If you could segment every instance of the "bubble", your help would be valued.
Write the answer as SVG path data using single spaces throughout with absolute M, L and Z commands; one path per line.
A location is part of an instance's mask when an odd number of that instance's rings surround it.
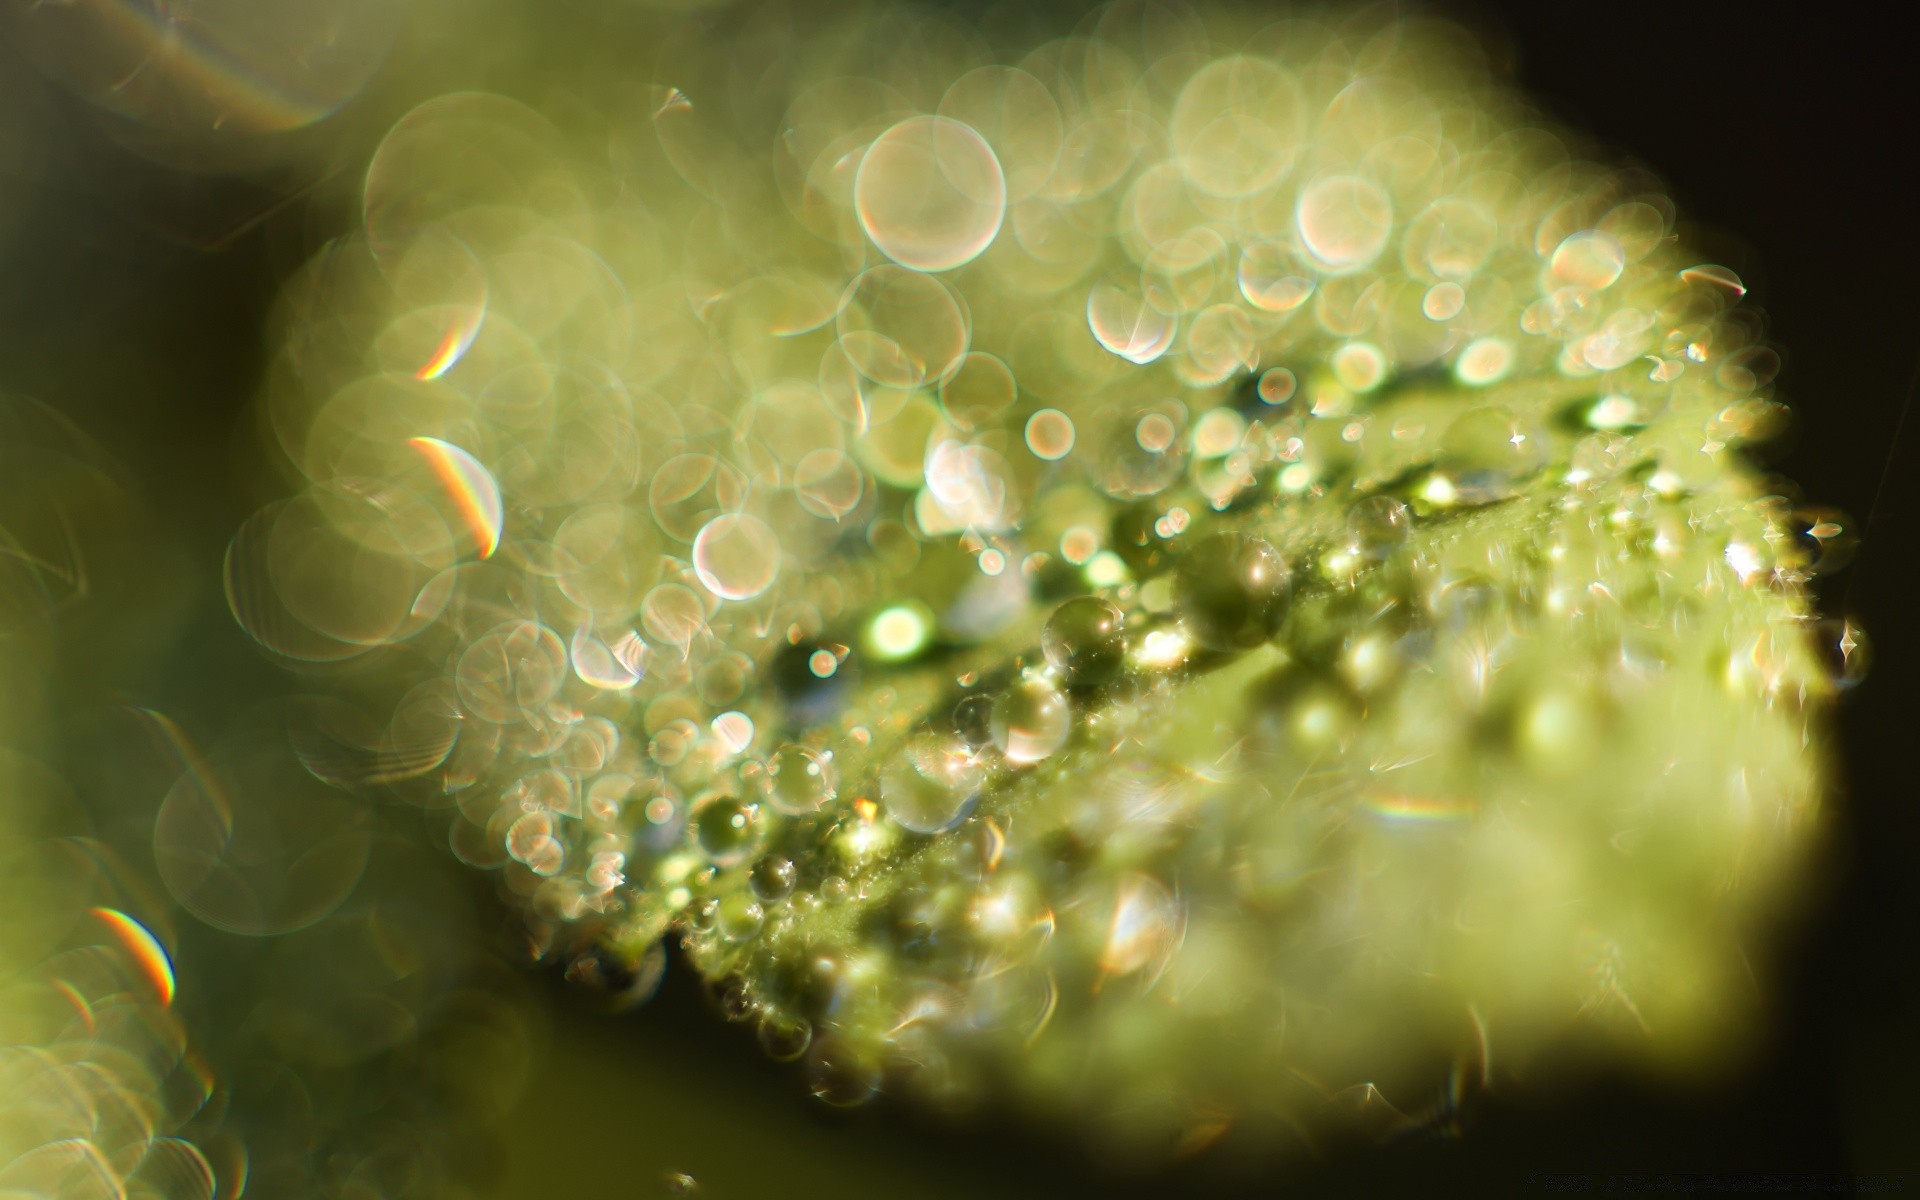
M 981 446 L 943 438 L 928 451 L 923 469 L 926 493 L 956 526 L 988 532 L 1004 530 L 1011 523 L 1014 513 L 1008 487 L 1008 468 L 996 453 Z
M 1499 381 L 1509 373 L 1514 363 L 1514 352 L 1511 344 L 1504 339 L 1495 337 L 1484 337 L 1471 342 L 1461 350 L 1455 366 L 1455 376 L 1461 382 L 1470 386 L 1483 386 Z
M 1465 304 L 1465 292 L 1457 283 L 1443 282 L 1432 286 L 1424 293 L 1421 306 L 1423 314 L 1429 319 L 1437 322 L 1450 320 L 1459 315 Z
M 1258 365 L 1259 353 L 1251 319 L 1237 306 L 1223 304 L 1210 307 L 1197 315 L 1188 330 L 1185 342 L 1188 359 L 1188 370 L 1183 377 L 1190 386 L 1211 387 L 1237 375 L 1252 371 Z
M 778 855 L 771 855 L 758 861 L 749 873 L 749 887 L 764 901 L 771 902 L 783 899 L 792 893 L 798 879 L 798 870 L 791 859 Z
M 1074 423 L 1065 413 L 1050 408 L 1037 411 L 1028 419 L 1025 429 L 1025 442 L 1034 456 L 1047 461 L 1057 461 L 1072 451 L 1075 438 Z
M 311 126 L 348 103 L 380 68 L 404 26 L 404 14 L 374 0 L 350 0 L 322 13 L 290 0 L 265 0 L 246 6 L 202 5 L 189 14 L 160 7 L 150 12 L 63 6 L 25 8 L 10 37 L 44 74 L 111 115 L 127 129 L 118 135 L 187 169 L 231 169 L 259 155 L 258 139 Z
M 1376 561 L 1387 558 L 1407 542 L 1411 529 L 1411 516 L 1407 505 L 1389 496 L 1372 496 L 1358 502 L 1349 510 L 1347 526 L 1350 545 L 1364 557 Z
M 1042 633 L 1042 651 L 1048 663 L 1069 685 L 1079 687 L 1095 686 L 1110 680 L 1120 672 L 1125 660 L 1125 616 L 1118 606 L 1102 597 L 1084 596 L 1065 601 L 1050 615 Z
M 693 561 L 696 575 L 703 586 L 723 600 L 745 600 L 761 594 L 773 583 L 779 572 L 781 552 L 777 536 L 765 522 L 749 514 L 735 513 L 718 516 L 701 530 L 694 542 Z
M 708 613 L 705 604 L 694 591 L 678 583 L 663 583 L 650 591 L 642 602 L 641 611 L 642 624 L 649 636 L 662 644 L 685 647 L 690 644 L 706 626 Z
M 757 1031 L 757 1037 L 764 1051 L 775 1061 L 790 1062 L 799 1058 L 808 1048 L 813 1032 L 811 1023 L 802 1017 L 790 1017 L 774 1012 L 762 1013 Z
M 543 198 L 542 208 L 557 215 L 577 189 L 565 172 L 562 134 L 548 121 L 520 103 L 499 95 L 457 91 L 419 104 L 389 130 L 367 167 L 362 205 L 369 243 L 382 262 L 396 262 L 417 239 L 438 230 L 465 233 L 461 225 L 479 211 L 524 208 L 535 195 Z
M 1331 355 L 1330 364 L 1336 377 L 1342 385 L 1351 391 L 1364 393 L 1378 387 L 1387 375 L 1387 361 L 1380 349 L 1372 344 L 1363 342 L 1350 342 L 1343 345 Z
M 1150 298 L 1138 289 L 1111 282 L 1104 282 L 1095 286 L 1089 294 L 1087 309 L 1088 324 L 1098 344 L 1108 351 L 1131 362 L 1143 365 L 1161 357 L 1172 344 L 1176 326 L 1176 317 L 1156 307 Z
M 1469 410 L 1455 418 L 1440 436 L 1441 460 L 1452 481 L 1460 503 L 1485 503 L 1509 496 L 1516 481 L 1538 469 L 1545 462 L 1548 451 L 1545 439 L 1530 423 L 1504 406 L 1490 405 Z
M 1288 404 L 1297 393 L 1297 379 L 1293 371 L 1284 367 L 1276 367 L 1263 372 L 1258 379 L 1256 390 L 1258 397 L 1263 404 L 1276 407 Z
M 734 709 L 720 714 L 711 721 L 709 727 L 719 745 L 730 755 L 740 754 L 751 745 L 755 731 L 752 718 Z
M 732 942 L 744 942 L 756 936 L 764 925 L 764 909 L 750 893 L 736 892 L 721 901 L 715 920 L 716 931 L 726 940 Z
M 1305 141 L 1307 106 L 1298 83 L 1284 69 L 1265 59 L 1237 56 L 1213 60 L 1190 77 L 1175 103 L 1167 132 L 1187 180 L 1201 191 L 1224 197 L 1242 197 L 1271 186 L 1289 172 Z
M 1041 761 L 1059 750 L 1071 732 L 1072 714 L 1065 697 L 1059 687 L 1043 675 L 1028 672 L 994 700 L 990 716 L 991 739 L 1010 763 L 1023 764 Z
M 1236 275 L 1240 292 L 1249 304 L 1266 312 L 1285 313 L 1298 308 L 1314 291 L 1314 282 L 1297 269 L 1292 253 L 1284 246 L 1266 242 L 1254 242 L 1244 247 Z
M 622 620 L 635 611 L 658 578 L 660 542 L 655 525 L 644 514 L 623 505 L 605 504 L 580 507 L 562 523 L 550 542 L 552 573 L 561 592 L 589 613 L 613 620 Z
M 1392 204 L 1384 191 L 1376 184 L 1354 175 L 1333 175 L 1320 178 L 1303 189 L 1296 207 L 1296 222 L 1303 246 L 1329 271 L 1339 273 L 1357 270 L 1374 261 L 1385 247 L 1392 224 Z
M 690 543 L 709 522 L 723 513 L 739 511 L 747 501 L 748 485 L 743 472 L 707 453 L 687 453 L 673 457 L 662 464 L 650 481 L 648 489 L 649 510 L 660 530 L 679 542 Z
M 1596 231 L 1587 231 L 1570 235 L 1561 241 L 1550 257 L 1549 269 L 1556 282 L 1563 285 L 1574 285 L 1597 291 L 1610 287 L 1622 274 L 1625 264 L 1625 253 L 1618 240 L 1609 234 Z
M 975 351 L 965 355 L 950 376 L 943 381 L 940 390 L 941 405 L 949 420 L 962 429 L 969 430 L 981 428 L 994 422 L 1016 401 L 1018 389 L 1012 372 L 1003 361 L 993 355 Z
M 461 656 L 454 672 L 460 701 L 468 713 L 502 726 L 519 722 L 527 712 L 537 711 L 559 690 L 568 667 L 567 651 L 556 634 L 536 621 L 508 621 L 477 637 Z
M 1481 204 L 1459 197 L 1444 197 L 1430 204 L 1411 220 L 1403 240 L 1403 258 L 1409 271 L 1441 281 L 1461 281 L 1470 277 L 1487 262 L 1499 242 L 1499 224 Z
M 152 843 L 155 866 L 168 893 L 188 912 L 214 928 L 249 936 L 278 935 L 310 926 L 335 910 L 355 888 L 364 872 L 372 842 L 365 802 L 324 785 L 297 759 L 281 726 L 286 712 L 276 708 L 253 717 L 229 739 L 204 756 L 177 734 L 184 771 L 166 795 L 154 820 Z
M 955 737 L 928 731 L 913 735 L 888 761 L 880 776 L 880 798 L 889 815 L 901 826 L 913 833 L 934 834 L 957 825 L 974 808 L 986 775 L 970 747 Z
M 810 1091 L 815 1098 L 833 1107 L 853 1107 L 868 1102 L 879 1090 L 881 1079 L 880 1069 L 849 1042 L 837 1036 L 817 1038 L 807 1054 L 805 1073 Z
M 991 146 L 1005 175 L 1007 199 L 1016 202 L 1041 190 L 1053 173 L 1063 143 L 1063 123 L 1060 110 L 1047 86 L 1026 71 L 1003 66 L 984 66 L 964 74 L 950 86 L 939 104 L 940 115 L 958 121 L 977 132 Z
M 837 793 L 837 776 L 831 755 L 790 744 L 781 748 L 767 761 L 763 781 L 764 796 L 773 810 L 790 815 L 802 815 L 815 811 L 834 799 Z
M 849 288 L 837 321 L 840 349 L 861 375 L 885 387 L 908 389 L 940 384 L 958 368 L 968 348 L 970 324 L 960 299 L 943 282 L 924 274 L 889 265 L 866 270 Z
M 699 848 L 716 867 L 729 867 L 744 862 L 758 846 L 761 830 L 759 806 L 725 793 L 714 793 L 697 800 L 690 816 Z
M 865 490 L 865 476 L 851 457 L 836 449 L 818 449 L 807 454 L 795 465 L 792 485 L 796 498 L 802 507 L 814 515 L 829 520 L 839 521 L 858 508 Z
M 982 694 L 975 694 L 964 698 L 956 704 L 951 721 L 954 729 L 970 747 L 978 748 L 988 745 L 992 741 L 991 729 L 992 697 Z
M 1174 601 L 1195 639 L 1211 650 L 1242 651 L 1258 647 L 1274 635 L 1285 615 L 1289 590 L 1288 570 L 1278 551 L 1262 539 L 1234 532 L 1209 536 L 1188 549 L 1179 562 L 1174 579 Z
M 897 263 L 916 271 L 936 272 L 952 270 L 978 257 L 998 234 L 1006 213 L 1007 184 L 997 157 L 979 133 L 959 121 L 939 116 L 920 116 L 899 123 L 877 138 L 862 157 L 854 185 L 855 202 L 861 225 L 877 248 Z

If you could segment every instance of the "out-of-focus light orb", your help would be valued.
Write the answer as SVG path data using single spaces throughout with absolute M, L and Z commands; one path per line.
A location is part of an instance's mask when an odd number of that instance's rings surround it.
M 870 654 L 881 662 L 897 662 L 913 658 L 926 648 L 932 636 L 933 624 L 929 614 L 919 604 L 905 603 L 888 606 L 874 615 L 866 630 L 866 642 Z
M 862 158 L 853 188 L 861 226 L 877 248 L 900 265 L 925 272 L 950 271 L 979 257 L 1000 231 L 1007 205 L 1006 179 L 991 146 L 969 126 L 944 116 L 920 116 L 901 122 L 876 139 Z
M 1303 246 L 1330 272 L 1356 271 L 1375 261 L 1384 249 L 1393 223 L 1392 203 L 1386 192 L 1371 180 L 1351 175 L 1331 175 L 1314 181 L 1301 191 L 1296 210 L 1296 223 Z
M 693 546 L 693 562 L 696 576 L 706 589 L 723 600 L 740 601 L 758 596 L 772 585 L 780 570 L 781 552 L 777 537 L 766 523 L 751 513 L 728 513 L 715 518 L 704 526 L 696 537 Z
M 1029 418 L 1025 430 L 1026 445 L 1035 456 L 1046 461 L 1056 461 L 1065 457 L 1073 448 L 1075 440 L 1075 429 L 1071 418 L 1058 410 L 1049 408 L 1038 411 Z

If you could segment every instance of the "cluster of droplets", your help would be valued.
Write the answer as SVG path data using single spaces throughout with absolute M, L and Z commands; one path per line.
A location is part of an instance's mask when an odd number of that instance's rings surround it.
M 1806 724 L 1865 654 L 1850 625 L 1838 675 L 1818 663 L 1803 584 L 1844 561 L 1851 522 L 1762 489 L 1735 455 L 1777 423 L 1768 350 L 1729 270 L 1689 259 L 1652 181 L 1585 163 L 1489 84 L 1457 30 L 1421 22 L 1252 25 L 1126 0 L 1065 31 L 1020 33 L 1006 53 L 939 12 L 858 10 L 801 31 L 781 9 L 666 23 L 651 86 L 587 79 L 547 117 L 499 94 L 452 93 L 415 108 L 386 135 L 366 175 L 363 232 L 330 245 L 288 290 L 265 412 L 304 490 L 253 517 L 228 551 L 227 592 L 238 621 L 272 653 L 397 681 L 390 716 L 331 723 L 323 778 L 447 811 L 451 847 L 525 905 L 534 946 L 625 1001 L 645 997 L 676 935 L 720 1000 L 837 1104 L 865 1099 L 894 1071 L 958 1106 L 995 1081 L 1156 1145 L 1199 1145 L 1252 1113 L 1290 1120 L 1351 1081 L 1406 1077 L 1434 1047 L 1487 1075 L 1574 1014 L 1625 1015 L 1660 1048 L 1693 1044 L 1729 976 L 1733 882 L 1769 879 L 1816 795 Z

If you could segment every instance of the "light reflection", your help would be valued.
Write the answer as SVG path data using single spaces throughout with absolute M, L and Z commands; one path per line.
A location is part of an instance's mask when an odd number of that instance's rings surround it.
M 470 453 L 458 446 L 434 437 L 418 436 L 409 439 L 409 444 L 425 459 L 475 543 L 481 559 L 490 558 L 498 548 L 504 525 L 504 507 L 499 488 L 492 474 Z

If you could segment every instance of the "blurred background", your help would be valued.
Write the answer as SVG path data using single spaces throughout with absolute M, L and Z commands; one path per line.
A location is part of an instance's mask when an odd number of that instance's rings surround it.
M 511 926 L 483 881 L 416 849 L 403 819 L 353 833 L 367 840 L 345 885 L 390 902 L 380 937 L 428 955 L 454 933 L 470 945 L 445 961 L 437 996 L 482 997 L 417 1037 L 353 1012 L 391 1051 L 341 1084 L 305 1083 L 301 1118 L 322 1131 L 351 1111 L 376 1130 L 341 1153 L 432 1143 L 483 1196 L 842 1195 L 1272 1194 L 1283 1183 L 1308 1196 L 1535 1184 L 1556 1173 L 1633 1176 L 1799 1177 L 1788 1193 L 1915 1186 L 1908 1143 L 1920 1066 L 1920 976 L 1913 959 L 1920 821 L 1909 758 L 1917 451 L 1902 423 L 1916 386 L 1920 251 L 1911 184 L 1920 101 L 1895 35 L 1842 10 L 1769 20 L 1737 6 L 1617 2 L 1606 6 L 1438 5 L 1494 38 L 1515 82 L 1553 113 L 1665 179 L 1705 258 L 1730 264 L 1749 284 L 1787 361 L 1780 385 L 1798 420 L 1772 468 L 1862 521 L 1864 545 L 1853 567 L 1822 581 L 1825 612 L 1859 620 L 1874 640 L 1874 672 L 1841 706 L 1844 769 L 1830 869 L 1777 969 L 1778 1021 L 1753 1061 L 1687 1091 L 1625 1077 L 1487 1105 L 1464 1140 L 1354 1153 L 1262 1176 L 1204 1158 L 1166 1179 L 1115 1181 L 1058 1130 L 935 1127 L 894 1106 L 837 1114 L 810 1102 L 790 1069 L 767 1062 L 746 1032 L 713 1019 L 690 973 L 670 968 L 660 996 L 635 1014 L 603 1016 L 551 975 L 519 970 Z M 651 60 L 643 22 L 625 4 L 351 0 L 209 4 L 0 2 L 0 393 L 44 404 L 97 451 L 112 497 L 98 503 L 121 569 L 95 605 L 140 616 L 112 631 L 70 626 L 59 645 L 45 752 L 81 796 L 166 787 L 168 724 L 213 735 L 289 689 L 234 625 L 221 592 L 221 559 L 234 528 L 276 488 L 249 414 L 262 377 L 267 316 L 286 276 L 347 221 L 366 160 L 386 125 L 425 95 L 503 81 L 480 47 L 540 40 L 609 62 Z M 181 928 L 180 944 L 206 974 L 235 980 L 201 1015 L 235 1030 L 307 983 L 324 940 L 282 954 L 215 930 Z M 186 43 L 156 54 L 150 32 L 172 8 L 231 32 L 217 54 Z M 369 1109 L 364 1097 L 404 1077 L 433 1101 Z M 116 731 L 88 713 L 168 713 Z M 115 814 L 91 809 L 97 837 L 113 843 Z M 233 120 L 210 123 L 194 97 L 212 97 Z M 444 1122 L 494 1128 L 498 1136 L 449 1135 Z M 19 481 L 0 480 L 9 505 L 31 505 Z M 406 922 L 425 907 L 458 917 Z

